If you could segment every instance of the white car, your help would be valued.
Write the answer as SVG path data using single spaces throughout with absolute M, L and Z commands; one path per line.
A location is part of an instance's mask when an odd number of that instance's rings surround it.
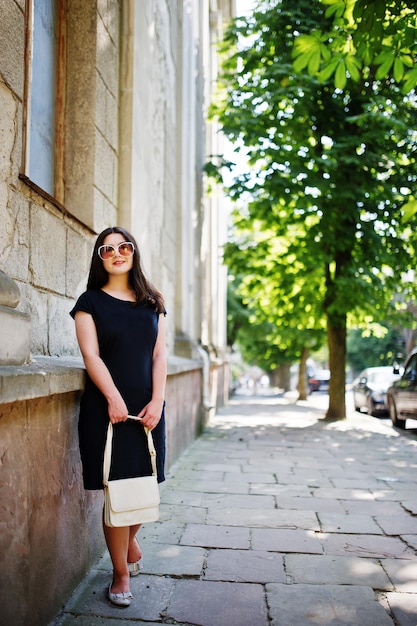
M 371 367 L 364 369 L 354 381 L 352 386 L 355 411 L 360 411 L 364 409 L 372 416 L 388 414 L 387 391 L 393 381 L 399 378 L 399 374 L 395 374 L 392 366 L 382 366 L 378 367 Z

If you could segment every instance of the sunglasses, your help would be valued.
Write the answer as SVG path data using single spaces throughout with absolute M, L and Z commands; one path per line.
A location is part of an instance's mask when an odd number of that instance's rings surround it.
M 124 241 L 126 242 L 122 242 L 116 246 L 109 244 L 101 245 L 98 249 L 98 253 L 99 257 L 103 260 L 108 260 L 113 258 L 117 254 L 123 257 L 128 257 L 132 256 L 135 250 L 133 243 L 128 241 Z

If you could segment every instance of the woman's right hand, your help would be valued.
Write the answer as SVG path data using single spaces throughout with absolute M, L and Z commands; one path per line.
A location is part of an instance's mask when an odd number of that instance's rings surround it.
M 118 397 L 112 398 L 108 400 L 108 410 L 109 418 L 112 424 L 126 421 L 128 417 L 128 410 L 123 398 L 119 395 Z

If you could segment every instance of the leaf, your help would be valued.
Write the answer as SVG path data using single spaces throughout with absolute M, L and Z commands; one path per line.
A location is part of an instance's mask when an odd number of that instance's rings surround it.
M 407 94 L 413 90 L 416 87 L 417 83 L 417 67 L 412 70 L 406 74 L 405 78 L 405 82 L 402 88 L 402 93 Z
M 347 71 L 348 71 L 352 79 L 356 82 L 358 82 L 360 78 L 360 73 L 358 69 L 357 63 L 355 58 L 351 56 L 347 56 L 345 59 Z
M 323 4 L 329 4 L 330 6 L 326 9 L 325 13 L 325 17 L 328 18 L 334 14 L 336 18 L 342 18 L 346 9 L 346 3 L 342 0 L 323 0 Z
M 403 64 L 407 66 L 408 67 L 413 67 L 414 62 L 410 55 L 402 55 L 401 57 Z
M 300 73 L 308 64 L 310 60 L 310 53 L 305 53 L 301 55 L 294 61 L 293 66 L 294 70 L 296 73 Z
M 294 57 L 305 53 L 311 53 L 319 47 L 320 43 L 320 39 L 321 35 L 320 31 L 314 31 L 314 34 L 308 35 L 299 35 L 296 40 L 294 44 L 293 55 Z
M 402 206 L 403 215 L 402 217 L 402 221 L 405 222 L 409 221 L 417 212 L 417 200 L 413 200 L 413 201 L 408 202 Z
M 318 49 L 314 51 L 314 52 L 310 57 L 310 59 L 308 65 L 308 71 L 310 75 L 313 75 L 317 73 L 319 69 L 321 59 L 320 50 L 321 49 Z
M 400 57 L 396 57 L 394 62 L 394 66 L 393 70 L 394 78 L 396 82 L 400 82 L 402 80 L 404 73 L 404 65 L 402 60 Z
M 376 80 L 381 80 L 387 77 L 390 71 L 394 61 L 394 57 L 395 56 L 391 55 L 390 56 L 385 59 L 385 60 L 378 68 L 375 75 Z
M 335 76 L 335 84 L 336 88 L 343 90 L 345 88 L 347 80 L 346 72 L 346 68 L 345 61 L 341 59 L 336 69 Z
M 339 62 L 339 57 L 335 57 L 325 66 L 323 68 L 319 74 L 317 79 L 321 82 L 325 82 L 328 80 L 335 70 Z

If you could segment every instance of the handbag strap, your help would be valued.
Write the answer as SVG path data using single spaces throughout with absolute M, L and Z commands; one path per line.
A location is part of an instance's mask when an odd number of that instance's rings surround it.
M 103 464 L 103 484 L 108 485 L 111 461 L 113 430 L 112 421 L 109 421 L 107 432 L 106 444 L 105 446 Z M 146 426 L 144 428 L 147 438 L 149 452 L 151 459 L 152 471 L 152 475 L 157 476 L 156 461 L 156 452 L 151 432 Z M 128 418 L 139 421 L 137 417 L 128 415 Z

